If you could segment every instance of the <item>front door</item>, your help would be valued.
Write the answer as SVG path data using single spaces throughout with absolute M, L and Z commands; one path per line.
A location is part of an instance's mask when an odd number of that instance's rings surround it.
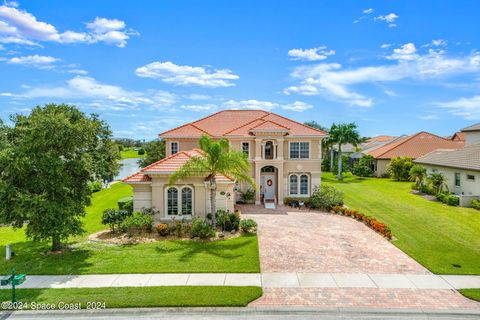
M 276 186 L 275 175 L 273 174 L 269 175 L 265 174 L 267 175 L 263 175 L 263 182 L 262 187 L 264 194 L 264 199 L 267 200 L 275 200 L 275 194 Z

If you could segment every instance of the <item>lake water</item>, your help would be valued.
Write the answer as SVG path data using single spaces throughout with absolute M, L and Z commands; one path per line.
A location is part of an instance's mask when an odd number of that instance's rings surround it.
M 138 158 L 132 158 L 128 159 L 120 160 L 121 166 L 119 173 L 114 179 L 115 180 L 120 180 L 125 178 L 139 171 L 141 167 L 137 164 Z

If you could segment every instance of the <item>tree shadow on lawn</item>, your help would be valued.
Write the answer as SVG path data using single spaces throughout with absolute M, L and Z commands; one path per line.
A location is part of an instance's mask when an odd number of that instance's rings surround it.
M 87 261 L 92 253 L 88 250 L 77 248 L 67 248 L 61 253 L 52 253 L 50 250 L 50 244 L 45 242 L 24 241 L 11 244 L 11 250 L 16 253 L 10 261 L 3 259 L 0 260 L 0 274 L 9 274 L 14 267 L 18 273 L 45 275 L 64 274 L 81 274 L 93 265 Z M 5 244 L 0 247 L 0 252 L 5 252 Z
M 350 175 L 345 175 L 344 179 L 343 180 L 339 180 L 335 177 L 337 176 L 324 175 L 323 177 L 322 175 L 322 181 L 325 182 L 333 184 L 344 184 L 359 183 L 363 183 L 369 180 L 373 179 L 374 178 L 361 177 Z
M 230 240 L 203 241 L 188 240 L 190 241 L 175 240 L 171 241 L 176 244 L 179 248 L 163 248 L 159 246 L 154 247 L 159 254 L 175 252 L 183 252 L 178 260 L 183 261 L 188 261 L 194 259 L 196 255 L 204 254 L 223 259 L 235 259 L 244 256 L 247 251 L 241 251 L 240 249 L 251 244 L 252 241 L 255 241 L 255 236 L 243 236 L 239 239 L 244 239 L 244 241 L 237 241 L 234 243 L 227 242 Z M 230 253 L 226 251 L 233 251 Z

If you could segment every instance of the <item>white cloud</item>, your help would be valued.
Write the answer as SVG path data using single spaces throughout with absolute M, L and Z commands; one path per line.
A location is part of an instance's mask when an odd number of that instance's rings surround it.
M 389 13 L 391 14 L 384 15 L 380 15 L 374 18 L 375 21 L 379 20 L 380 21 L 384 21 L 390 27 L 395 27 L 397 26 L 395 22 L 399 17 L 398 15 L 394 13 Z
M 383 49 L 386 49 L 392 46 L 392 44 L 386 43 L 384 45 L 383 43 L 380 47 Z
M 87 75 L 88 73 L 88 71 L 81 69 L 71 69 L 66 71 L 69 73 L 81 75 Z
M 213 69 L 204 67 L 180 66 L 169 61 L 165 62 L 156 61 L 141 67 L 137 68 L 135 72 L 137 76 L 146 78 L 159 79 L 164 82 L 176 85 L 188 86 L 217 87 L 227 87 L 235 85 L 232 80 L 240 79 L 238 75 L 233 74 L 231 70 L 227 69 Z
M 362 13 L 366 14 L 370 14 L 375 10 L 373 8 L 369 8 L 362 11 L 364 12 Z
M 435 39 L 437 40 L 432 40 L 431 45 L 436 46 L 447 46 L 448 42 L 446 40 L 442 39 Z
M 297 101 L 295 102 L 290 104 L 282 105 L 281 108 L 285 110 L 289 110 L 298 112 L 302 112 L 309 109 L 313 108 L 313 106 L 307 103 L 299 101 Z
M 211 104 L 206 104 L 202 105 L 183 105 L 179 108 L 190 111 L 199 112 L 213 111 L 217 109 L 218 107 L 217 105 Z
M 74 100 L 79 101 L 83 105 L 104 110 L 110 109 L 115 110 L 135 109 L 143 105 L 156 109 L 170 106 L 178 100 L 176 95 L 171 93 L 159 90 L 147 90 L 142 92 L 126 90 L 119 86 L 102 83 L 93 78 L 84 76 L 77 76 L 67 81 L 63 86 L 51 86 L 25 87 L 26 90 L 18 96 L 26 99 L 33 99 L 48 98 L 66 100 Z
M 335 54 L 335 50 L 327 50 L 327 46 L 320 46 L 320 47 L 308 49 L 292 49 L 288 51 L 288 54 L 291 58 L 291 60 L 310 61 L 314 61 L 323 60 L 327 58 L 327 57 Z
M 188 99 L 193 100 L 208 100 L 212 98 L 208 95 L 200 94 L 191 94 L 187 96 Z
M 417 53 L 416 55 L 417 50 L 414 44 L 412 43 L 408 43 L 403 45 L 399 48 L 397 48 L 393 50 L 393 54 L 387 57 L 388 59 L 397 60 L 414 60 L 420 57 Z
M 109 19 L 97 17 L 93 22 L 87 23 L 87 28 L 90 32 L 79 32 L 68 30 L 63 32 L 59 32 L 56 27 L 51 24 L 37 20 L 37 18 L 30 13 L 24 10 L 18 9 L 14 6 L 6 4 L 0 6 L 0 43 L 10 43 L 26 45 L 38 45 L 38 42 L 77 43 L 93 43 L 102 42 L 120 47 L 124 47 L 130 35 L 134 35 L 139 34 L 132 30 L 127 30 L 125 22 L 115 19 Z
M 29 56 L 13 57 L 7 61 L 8 64 L 12 64 L 28 66 L 34 67 L 42 69 L 50 69 L 54 68 L 54 63 L 61 60 L 50 56 L 31 55 Z
M 425 115 L 417 117 L 423 120 L 435 120 L 439 119 L 439 116 L 438 115 L 434 115 L 430 114 L 431 115 Z
M 450 77 L 455 75 L 480 72 L 480 53 L 473 53 L 467 56 L 455 57 L 446 56 L 445 51 L 429 49 L 426 53 L 420 54 L 413 44 L 407 44 L 395 50 L 387 58 L 397 62 L 393 64 L 377 65 L 349 69 L 345 69 L 338 63 L 325 63 L 309 66 L 300 66 L 291 73 L 292 79 L 296 79 L 300 82 L 283 90 L 285 94 L 320 95 L 355 106 L 370 107 L 374 102 L 373 98 L 364 95 L 355 91 L 352 86 L 368 83 L 392 82 L 404 79 L 419 81 L 429 79 Z
M 470 120 L 480 120 L 480 95 L 471 97 L 467 98 L 463 97 L 453 101 L 436 103 L 436 106 L 448 110 L 448 112 L 454 115 L 459 116 L 465 119 Z

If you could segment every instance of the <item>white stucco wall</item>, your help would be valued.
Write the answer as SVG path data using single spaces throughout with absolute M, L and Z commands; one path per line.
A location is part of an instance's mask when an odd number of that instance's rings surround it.
M 477 144 L 475 143 L 480 143 L 480 131 L 477 131 L 473 132 L 466 132 L 466 136 L 465 141 L 466 139 L 466 145 Z
M 446 178 L 449 191 L 459 195 L 463 194 L 466 195 L 480 195 L 480 172 L 478 171 L 465 170 L 453 168 L 437 166 L 429 165 L 423 165 L 427 170 L 428 173 L 432 173 L 435 168 L 438 172 L 443 174 Z M 455 173 L 460 173 L 460 186 L 455 186 Z M 468 180 L 466 175 L 473 175 L 475 180 Z

